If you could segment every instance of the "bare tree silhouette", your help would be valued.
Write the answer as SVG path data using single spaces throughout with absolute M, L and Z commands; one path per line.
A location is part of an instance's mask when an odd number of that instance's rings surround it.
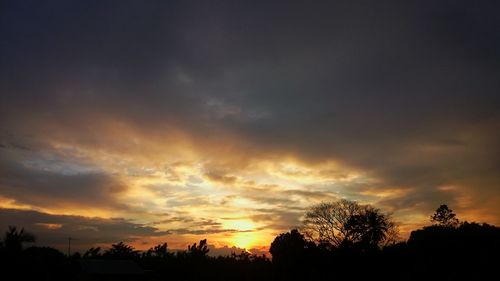
M 345 200 L 344 199 L 336 202 L 321 203 L 312 207 L 306 214 L 302 230 L 306 237 L 318 244 L 328 245 L 332 247 L 343 247 L 356 244 L 373 247 L 377 247 L 381 246 L 388 241 L 393 241 L 394 237 L 397 233 L 397 227 L 389 215 L 379 210 L 368 205 L 361 205 L 356 202 Z

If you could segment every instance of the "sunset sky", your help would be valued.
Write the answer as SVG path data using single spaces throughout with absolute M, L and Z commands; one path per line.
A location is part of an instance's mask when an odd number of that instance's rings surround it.
M 447 204 L 462 219 L 500 225 L 500 5 L 494 1 L 89 1 L 20 1 L 0 2 L 0 232 L 12 225 L 24 227 L 38 236 L 37 244 L 66 248 L 67 237 L 73 236 L 75 249 L 124 241 L 141 250 L 164 241 L 176 250 L 207 237 L 213 253 L 243 247 L 257 253 L 265 252 L 276 235 L 299 225 L 301 217 L 311 204 L 344 198 L 370 204 L 394 215 L 404 239 L 410 230 L 429 223 L 429 217 L 440 204 Z

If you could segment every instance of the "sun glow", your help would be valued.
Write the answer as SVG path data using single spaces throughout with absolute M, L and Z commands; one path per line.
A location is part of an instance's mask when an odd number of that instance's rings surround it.
M 234 235 L 231 239 L 232 244 L 237 247 L 244 249 L 249 249 L 253 246 L 255 246 L 256 241 L 257 243 L 257 238 L 255 233 L 249 232 L 239 232 Z
M 225 229 L 232 229 L 238 232 L 234 233 L 230 239 L 230 243 L 234 246 L 241 248 L 249 249 L 257 243 L 258 238 L 258 234 L 254 232 L 256 225 L 252 221 L 248 220 L 243 220 L 236 219 L 232 220 L 227 220 L 224 224 Z

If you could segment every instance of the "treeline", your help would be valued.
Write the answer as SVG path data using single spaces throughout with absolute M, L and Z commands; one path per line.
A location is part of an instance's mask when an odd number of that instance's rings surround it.
M 306 214 L 302 226 L 277 236 L 270 246 L 272 260 L 264 256 L 258 256 L 245 252 L 228 256 L 212 257 L 208 255 L 209 251 L 206 239 L 191 245 L 184 251 L 170 252 L 167 244 L 163 243 L 141 252 L 122 242 L 113 245 L 108 249 L 92 248 L 82 253 L 75 253 L 70 258 L 55 249 L 47 247 L 24 247 L 27 243 L 35 241 L 35 237 L 21 229 L 9 227 L 0 246 L 0 262 L 3 274 L 15 280 L 81 280 L 82 261 L 133 261 L 146 273 L 138 280 L 370 280 L 489 280 L 496 276 L 500 262 L 500 228 L 492 225 L 459 221 L 454 212 L 445 205 L 440 206 L 432 216 L 430 225 L 412 232 L 407 242 L 399 239 L 397 225 L 389 215 L 371 206 L 345 200 L 314 205 Z M 130 280 L 123 276 L 118 280 Z
M 209 251 L 206 239 L 188 246 L 186 250 L 173 252 L 168 249 L 167 243 L 157 245 L 146 251 L 138 251 L 131 246 L 121 242 L 111 245 L 109 249 L 104 250 L 99 247 L 89 249 L 83 253 L 76 252 L 69 257 L 56 249 L 49 247 L 26 247 L 22 245 L 36 241 L 33 235 L 15 227 L 9 227 L 0 246 L 0 276 L 0 280 L 271 280 L 273 275 L 271 260 L 264 255 L 253 255 L 248 252 L 233 253 L 229 256 L 223 256 L 213 257 L 208 255 Z M 127 274 L 105 274 L 93 276 L 89 278 L 81 278 L 82 269 L 81 265 L 82 261 L 124 261 L 134 261 L 145 273 L 141 276 L 127 276 Z M 98 266 L 108 266 L 117 267 L 113 264 L 102 263 Z M 117 270 L 127 272 L 124 268 Z M 108 270 L 100 268 L 104 273 Z
M 500 264 L 500 228 L 491 225 L 465 222 L 460 222 L 453 211 L 442 204 L 430 218 L 432 224 L 421 229 L 412 232 L 407 241 L 399 241 L 397 225 L 390 215 L 368 205 L 361 205 L 355 202 L 342 200 L 337 202 L 325 203 L 314 206 L 306 213 L 303 228 L 278 235 L 271 245 L 270 252 L 273 257 L 273 271 L 280 280 L 460 280 L 490 280 L 492 276 L 498 276 L 497 268 Z

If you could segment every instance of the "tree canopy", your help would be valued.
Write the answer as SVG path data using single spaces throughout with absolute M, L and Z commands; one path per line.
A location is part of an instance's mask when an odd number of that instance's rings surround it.
M 309 239 L 319 245 L 326 245 L 332 247 L 360 246 L 365 247 L 379 247 L 390 242 L 394 241 L 397 231 L 397 226 L 388 213 L 384 213 L 380 210 L 368 205 L 362 205 L 356 202 L 343 199 L 339 201 L 323 203 L 314 206 L 306 213 L 302 230 Z
M 447 205 L 443 204 L 438 207 L 435 212 L 431 217 L 431 223 L 432 221 L 435 225 L 447 227 L 456 227 L 459 225 L 459 221 L 456 215 L 453 211 L 453 210 L 449 209 Z

